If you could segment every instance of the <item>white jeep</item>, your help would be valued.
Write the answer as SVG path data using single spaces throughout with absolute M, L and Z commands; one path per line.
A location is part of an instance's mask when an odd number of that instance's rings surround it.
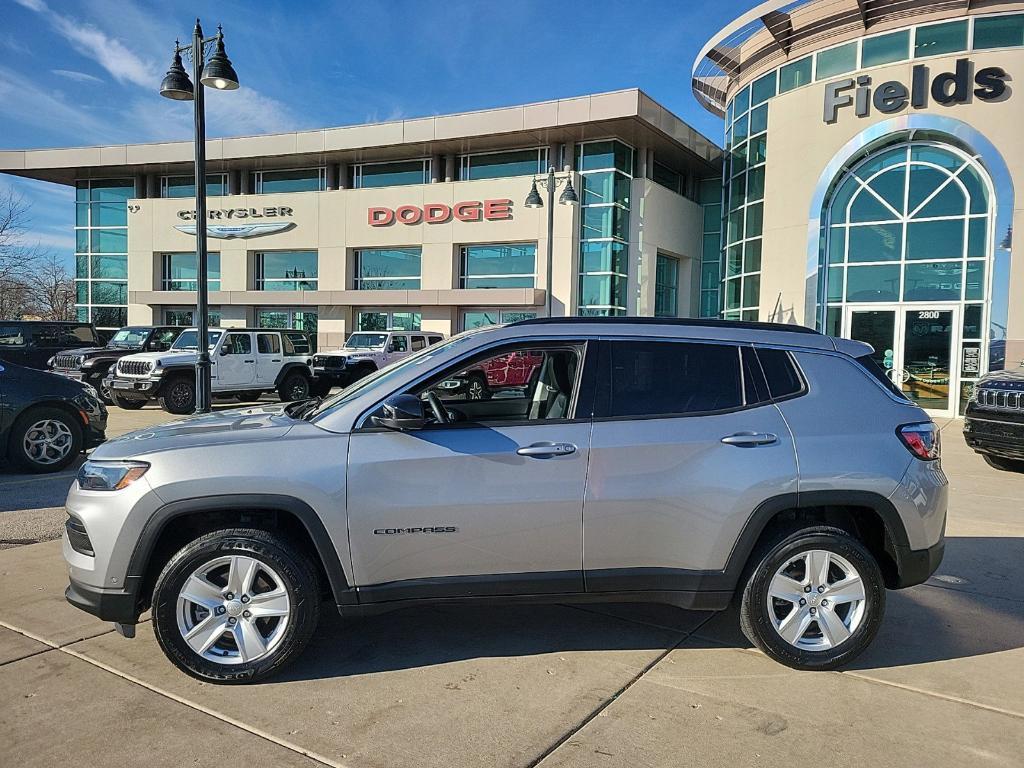
M 315 380 L 310 366 L 312 346 L 309 336 L 303 331 L 288 330 L 213 328 L 208 331 L 212 392 L 215 398 L 233 397 L 242 402 L 256 401 L 263 393 L 276 391 L 282 401 L 306 400 L 314 390 L 319 394 L 324 384 Z M 103 383 L 116 406 L 128 409 L 137 409 L 156 398 L 164 410 L 176 414 L 192 414 L 196 403 L 196 374 L 198 329 L 183 330 L 168 351 L 133 354 L 120 358 Z
M 442 334 L 434 332 L 390 330 L 375 332 L 362 331 L 353 333 L 340 350 L 320 352 L 313 356 L 313 371 L 319 381 L 326 385 L 343 387 L 368 375 L 373 372 L 428 346 L 438 343 L 445 338 Z

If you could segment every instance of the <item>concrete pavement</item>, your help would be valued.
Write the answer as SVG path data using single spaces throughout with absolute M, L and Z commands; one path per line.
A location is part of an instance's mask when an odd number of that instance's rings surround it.
M 995 471 L 965 448 L 956 421 L 944 429 L 944 465 L 952 483 L 946 560 L 929 584 L 889 595 L 886 619 L 873 647 L 849 669 L 833 673 L 798 673 L 771 662 L 741 639 L 734 614 L 698 614 L 655 605 L 517 606 L 489 609 L 417 608 L 350 623 L 328 613 L 304 656 L 277 679 L 250 687 L 204 685 L 176 671 L 161 655 L 147 623 L 131 642 L 62 601 L 65 578 L 57 541 L 11 548 L 0 556 L 0 764 L 52 767 L 56 761 L 74 761 L 76 766 L 195 764 L 378 766 L 822 766 L 1021 766 L 1024 753 L 1024 476 Z M 7 498 L 7 478 L 0 478 L 0 498 Z

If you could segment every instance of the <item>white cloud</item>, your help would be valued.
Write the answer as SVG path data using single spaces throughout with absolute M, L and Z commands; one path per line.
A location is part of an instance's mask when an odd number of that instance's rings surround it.
M 78 82 L 104 82 L 99 78 L 90 74 L 74 70 L 54 69 L 52 73 L 61 77 Z
M 290 131 L 296 129 L 299 122 L 289 107 L 277 100 L 262 94 L 248 87 L 243 86 L 233 91 L 216 91 L 212 89 L 207 90 L 207 112 L 210 125 L 209 135 L 246 135 Z

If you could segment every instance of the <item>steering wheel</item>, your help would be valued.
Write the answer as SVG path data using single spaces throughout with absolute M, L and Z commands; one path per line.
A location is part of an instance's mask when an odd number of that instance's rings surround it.
M 427 390 L 425 398 L 432 412 L 436 422 L 439 424 L 449 424 L 451 419 L 446 409 L 440 400 L 434 392 Z

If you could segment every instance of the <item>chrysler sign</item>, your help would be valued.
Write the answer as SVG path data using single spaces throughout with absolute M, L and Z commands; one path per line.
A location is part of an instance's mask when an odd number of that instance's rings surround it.
M 247 208 L 213 209 L 208 211 L 208 220 L 242 220 L 279 217 L 293 217 L 293 208 L 284 206 L 269 206 L 261 208 Z M 177 217 L 186 221 L 194 221 L 197 213 L 193 210 L 177 210 Z
M 422 206 L 406 205 L 394 209 L 387 207 L 369 207 L 367 214 L 368 225 L 376 227 L 388 226 L 397 222 L 406 225 L 447 223 L 453 219 L 465 222 L 476 222 L 484 220 L 512 220 L 512 202 L 509 198 L 479 201 L 465 201 L 449 205 L 442 203 L 429 203 Z
M 985 67 L 973 72 L 973 64 L 969 59 L 961 58 L 955 63 L 955 71 L 938 73 L 932 80 L 927 65 L 919 64 L 913 67 L 909 86 L 897 80 L 887 81 L 872 88 L 872 78 L 867 75 L 839 80 L 826 84 L 824 92 L 823 121 L 831 124 L 837 121 L 839 108 L 853 106 L 856 117 L 867 117 L 872 107 L 882 114 L 896 113 L 909 105 L 916 110 L 928 107 L 929 98 L 939 105 L 949 105 L 968 102 L 972 95 L 981 101 L 996 101 L 1006 96 L 1008 74 L 1001 67 Z

